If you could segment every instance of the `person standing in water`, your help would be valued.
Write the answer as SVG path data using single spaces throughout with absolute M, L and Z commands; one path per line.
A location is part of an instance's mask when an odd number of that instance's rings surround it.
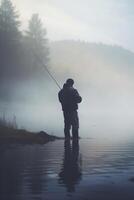
M 79 128 L 79 124 L 78 111 L 77 113 L 78 107 L 78 103 L 81 103 L 82 99 L 82 98 L 79 94 L 77 90 L 73 87 L 74 83 L 74 80 L 72 79 L 67 79 L 66 83 L 63 85 L 63 89 L 60 90 L 58 94 L 58 97 L 60 102 L 62 106 L 63 113 L 64 119 L 64 129 L 65 139 L 70 139 L 70 131 L 72 127 L 72 135 L 73 139 L 77 139 L 79 138 L 79 134 L 78 132 Z

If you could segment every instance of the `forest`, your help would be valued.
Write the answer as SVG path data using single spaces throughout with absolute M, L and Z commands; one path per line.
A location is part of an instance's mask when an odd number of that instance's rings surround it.
M 38 59 L 39 57 L 43 63 L 47 66 L 49 59 L 49 49 L 48 45 L 47 32 L 43 25 L 43 24 L 38 14 L 33 14 L 29 20 L 27 30 L 22 30 L 18 12 L 10 0 L 2 0 L 0 7 L 0 85 L 5 84 L 3 83 L 12 80 L 24 80 L 28 78 L 33 77 L 41 76 L 43 70 L 39 70 L 40 66 Z

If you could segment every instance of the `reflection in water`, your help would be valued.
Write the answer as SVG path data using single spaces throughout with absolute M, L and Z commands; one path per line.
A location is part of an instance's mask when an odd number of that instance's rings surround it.
M 46 156 L 45 153 L 41 153 L 40 149 L 36 148 L 35 151 L 33 151 L 34 156 L 33 157 L 31 161 L 28 166 L 28 169 L 25 170 L 25 175 L 27 176 L 27 180 L 25 181 L 28 181 L 29 188 L 31 192 L 32 195 L 37 196 L 35 195 L 39 195 L 43 192 L 41 191 L 45 191 L 47 186 L 46 179 L 46 178 L 47 177 L 43 176 L 44 166 L 42 164 L 43 157 Z
M 134 142 L 130 141 L 126 142 L 126 140 L 121 142 L 110 140 L 97 140 L 93 139 L 88 140 L 80 139 L 80 146 L 77 141 L 68 141 L 59 140 L 43 145 L 14 145 L 16 144 L 8 145 L 0 145 L 0 200 L 57 200 L 61 199 L 68 200 L 76 200 L 87 199 L 88 196 L 95 200 L 101 199 L 105 200 L 110 199 L 109 193 L 112 193 L 111 198 L 118 200 L 123 199 L 134 199 L 134 194 L 133 190 L 134 186 L 132 181 L 128 180 L 133 180 L 134 172 Z M 81 161 L 80 156 L 82 153 L 82 168 L 81 165 Z M 131 198 L 127 196 L 127 194 L 131 195 Z
M 79 155 L 79 144 L 78 140 L 76 140 L 72 141 L 72 147 L 70 140 L 66 140 L 64 144 L 64 155 L 62 168 L 60 173 L 59 174 L 59 183 L 64 185 L 65 186 L 66 186 L 68 192 L 73 192 L 75 191 L 75 187 L 81 179 L 82 173 L 81 174 L 81 169 Z
M 44 155 L 47 159 L 45 152 L 46 151 L 42 152 L 41 146 L 36 145 L 32 146 L 28 145 L 15 145 L 11 146 L 7 147 L 5 145 L 5 149 L 3 152 L 1 148 L 0 149 L 0 155 L 1 159 L 0 166 L 0 200 L 1 200 L 1 196 L 6 200 L 10 199 L 17 200 L 21 199 L 21 195 L 23 195 L 23 200 L 27 195 L 31 196 L 34 195 L 34 198 L 35 197 L 41 194 L 46 188 L 46 176 L 43 176 L 44 165 L 43 167 L 42 162 Z M 45 169 L 46 171 L 47 169 L 47 165 Z
M 21 178 L 22 167 L 19 163 L 19 158 L 17 152 L 14 153 L 14 158 L 13 160 L 11 156 L 10 158 L 10 151 L 8 155 L 6 151 L 1 151 L 3 149 L 0 149 L 0 155 L 1 160 L 0 165 L 0 195 L 6 199 L 5 196 L 6 195 L 8 194 L 11 198 L 12 194 L 14 196 L 14 200 L 18 200 L 17 199 L 16 195 L 20 193 L 21 191 L 20 183 L 22 183 L 22 176 Z M 14 149 L 10 149 L 13 151 L 14 151 Z

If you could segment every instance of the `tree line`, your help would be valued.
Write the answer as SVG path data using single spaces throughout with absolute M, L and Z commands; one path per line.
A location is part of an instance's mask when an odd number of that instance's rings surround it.
M 3 81 L 11 79 L 23 79 L 36 76 L 38 75 L 41 76 L 42 72 L 41 68 L 41 64 L 37 58 L 38 55 L 47 67 L 49 60 L 49 50 L 48 46 L 47 33 L 40 18 L 38 14 L 33 14 L 30 19 L 28 23 L 28 27 L 27 30 L 23 31 L 21 29 L 21 22 L 19 18 L 19 15 L 11 1 L 12 0 L 3 0 L 1 1 L 0 10 L 0 82 Z

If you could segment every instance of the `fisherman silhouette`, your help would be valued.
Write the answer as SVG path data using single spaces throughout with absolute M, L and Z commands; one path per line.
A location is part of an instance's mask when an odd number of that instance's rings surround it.
M 65 140 L 64 145 L 64 153 L 63 164 L 61 170 L 59 174 L 59 184 L 61 184 L 63 185 L 67 188 L 67 192 L 75 192 L 75 186 L 80 182 L 82 175 L 81 164 L 80 160 L 81 161 L 79 154 L 79 145 L 78 140 L 73 140 L 72 145 L 72 147 L 70 141 L 71 140 Z
M 73 88 L 74 82 L 74 80 L 72 79 L 67 79 L 66 83 L 63 86 L 63 90 L 62 88 L 58 94 L 59 100 L 62 106 L 63 113 L 64 119 L 64 129 L 65 139 L 70 139 L 70 130 L 72 127 L 72 135 L 73 139 L 78 139 L 79 135 L 78 132 L 79 128 L 79 124 L 78 111 L 77 113 L 78 107 L 78 103 L 81 103 L 82 99 L 77 90 Z

